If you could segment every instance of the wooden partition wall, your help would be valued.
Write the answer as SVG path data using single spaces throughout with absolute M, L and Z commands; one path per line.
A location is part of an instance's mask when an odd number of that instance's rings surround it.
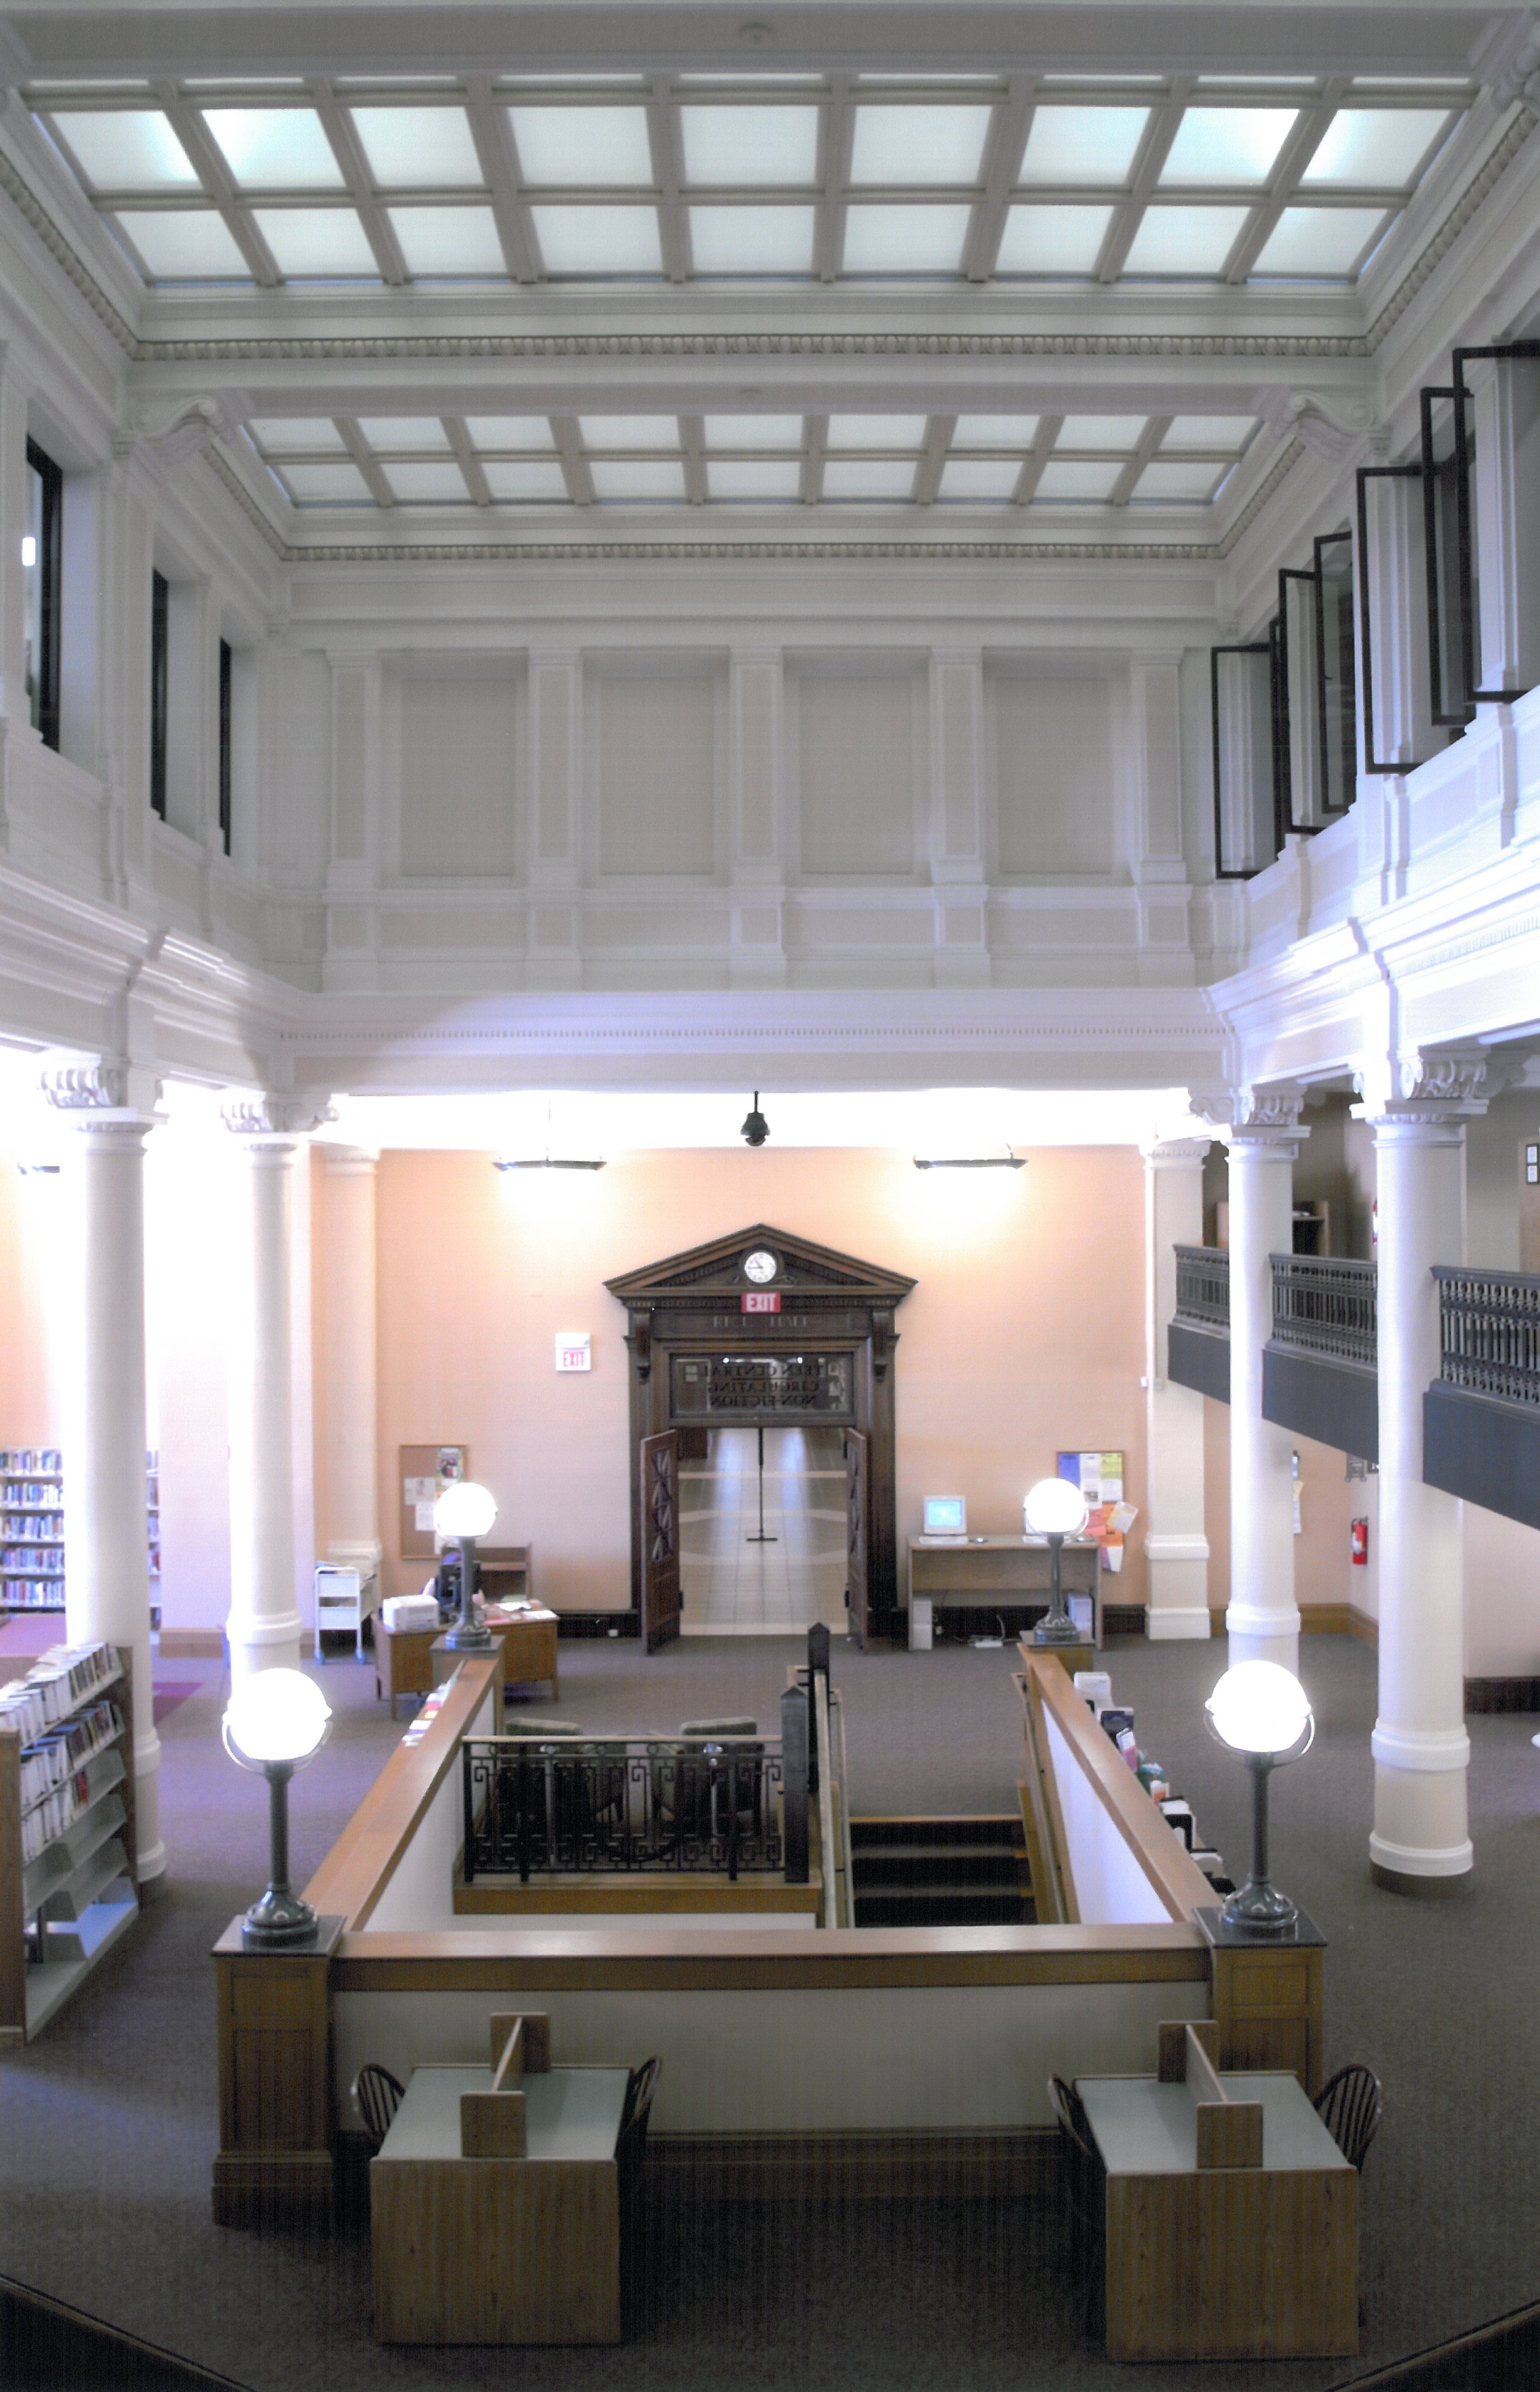
M 1029 1665 L 1029 1701 L 1043 1722 L 1045 1799 L 1064 1824 L 1058 1860 L 1061 1916 L 1032 1927 L 889 1930 L 738 1928 L 669 1920 L 611 1931 L 475 1922 L 403 1929 L 401 1890 L 421 1880 L 420 1837 L 442 1853 L 446 1805 L 459 1781 L 460 1742 L 485 1710 L 495 1663 L 467 1660 L 421 1740 L 397 1749 L 305 1891 L 326 1922 L 319 1951 L 293 1957 L 243 1954 L 237 1921 L 217 1947 L 223 2146 L 214 2166 L 214 2214 L 222 2223 L 295 2214 L 329 2202 L 339 2144 L 357 2129 L 348 2090 L 363 2060 L 380 2060 L 402 2078 L 423 2061 L 483 2058 L 491 2013 L 550 2010 L 566 2059 L 612 2064 L 663 2058 L 649 2162 L 729 2194 L 998 2192 L 1040 2189 L 1053 2163 L 1048 2074 L 1139 2073 L 1151 2067 L 1160 2021 L 1216 2017 L 1224 2066 L 1296 2066 L 1313 2087 L 1318 2061 L 1320 1971 L 1279 1952 L 1218 1953 L 1193 1917 L 1210 1892 L 1053 1661 Z M 1094 1916 L 1085 1821 L 1098 1816 L 1154 1896 L 1133 1920 Z

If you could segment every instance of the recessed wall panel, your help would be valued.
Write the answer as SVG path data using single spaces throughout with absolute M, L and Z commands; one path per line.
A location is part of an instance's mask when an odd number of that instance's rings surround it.
M 408 676 L 400 683 L 400 754 L 401 869 L 403 877 L 512 877 L 516 868 L 519 758 L 519 689 L 513 679 Z
M 1114 852 L 1114 826 L 1111 685 L 1102 677 L 1033 677 L 1000 674 L 991 679 L 996 779 L 998 869 L 1004 876 L 1062 875 L 1104 877 L 1122 861 Z
M 908 673 L 804 674 L 797 690 L 801 867 L 805 875 L 877 876 L 912 873 L 915 864 L 916 686 Z
M 718 683 L 709 674 L 655 674 L 603 673 L 595 678 L 590 716 L 596 737 L 597 863 L 602 877 L 711 877 L 718 867 Z

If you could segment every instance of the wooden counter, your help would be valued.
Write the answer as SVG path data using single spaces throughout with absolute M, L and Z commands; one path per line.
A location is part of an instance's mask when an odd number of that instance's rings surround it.
M 992 1535 L 953 1539 L 917 1537 L 909 1540 L 909 1596 L 927 1599 L 939 1609 L 977 1609 L 984 1611 L 1046 1610 L 1050 1597 L 1051 1559 L 1046 1538 L 1019 1535 Z M 1092 1643 L 1101 1645 L 1101 1576 L 1098 1546 L 1093 1540 L 1066 1540 L 1062 1558 L 1062 1583 L 1066 1595 L 1092 1595 L 1094 1605 Z
M 549 1681 L 552 1700 L 558 1699 L 558 1615 L 537 1606 L 512 1612 L 488 1604 L 485 1619 L 500 1647 L 502 1685 Z M 432 1646 L 444 1631 L 437 1627 L 391 1632 L 377 1613 L 374 1625 L 377 1697 L 387 1700 L 394 1719 L 398 1696 L 425 1696 L 434 1684 Z

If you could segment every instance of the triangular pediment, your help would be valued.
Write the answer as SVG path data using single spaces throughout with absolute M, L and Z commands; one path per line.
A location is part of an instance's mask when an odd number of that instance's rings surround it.
M 682 1253 L 606 1280 L 607 1291 L 628 1305 L 736 1294 L 754 1283 L 743 1268 L 747 1256 L 763 1251 L 774 1256 L 777 1268 L 771 1285 L 811 1298 L 821 1296 L 858 1303 L 896 1305 L 914 1288 L 914 1280 L 761 1222 Z

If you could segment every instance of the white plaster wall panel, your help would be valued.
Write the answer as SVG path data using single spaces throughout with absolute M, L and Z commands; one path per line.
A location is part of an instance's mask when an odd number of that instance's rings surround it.
M 662 948 L 726 949 L 731 941 L 731 911 L 726 904 L 713 904 L 700 907 L 682 907 L 665 901 L 645 907 L 623 908 L 589 904 L 583 909 L 582 938 L 587 948 L 609 951 L 627 949 L 643 953 Z
M 329 775 L 330 742 L 330 685 L 327 660 L 319 653 L 279 648 L 273 670 L 270 697 L 274 769 L 264 791 L 261 847 L 265 874 L 278 889 L 317 888 L 326 876 L 330 846 Z
M 67 594 L 59 656 L 60 752 L 92 774 L 100 770 L 97 708 L 99 688 L 102 580 L 99 543 L 99 474 L 65 474 L 60 567 L 62 588 Z
M 163 830 L 156 839 L 152 861 L 153 885 L 161 895 L 196 922 L 199 913 L 200 886 L 198 859 L 177 852 Z
M 1125 860 L 1115 847 L 1111 691 L 1106 677 L 1064 678 L 996 672 L 990 675 L 995 773 L 998 869 L 1003 876 L 1056 875 L 1101 878 L 1121 867 Z
M 935 914 L 930 906 L 910 906 L 903 909 L 845 907 L 835 910 L 799 904 L 795 905 L 798 942 L 806 949 L 862 949 L 874 947 L 932 947 L 935 940 Z
M 803 670 L 796 675 L 798 823 L 799 866 L 802 876 L 839 875 L 870 878 L 913 873 L 916 864 L 918 690 L 915 675 L 908 671 L 863 671 L 853 670 L 828 672 Z
M 332 855 L 340 863 L 361 863 L 367 856 L 369 791 L 369 676 L 365 668 L 352 664 L 337 664 L 332 672 Z
M 1139 800 L 1137 828 L 1142 878 L 1183 877 L 1182 759 L 1179 659 L 1171 656 L 1135 656 L 1131 669 L 1132 780 Z
M 535 838 L 531 877 L 549 880 L 570 878 L 576 866 L 576 797 L 579 745 L 578 714 L 580 674 L 576 656 L 531 659 L 533 779 L 535 812 Z
M 937 879 L 977 878 L 982 872 L 981 775 L 983 688 L 982 658 L 978 653 L 961 656 L 939 652 L 932 657 L 931 710 L 935 745 L 932 778 L 938 804 L 932 839 L 932 869 Z
M 400 871 L 403 878 L 511 878 L 517 869 L 520 743 L 518 688 L 513 679 L 412 674 L 398 682 L 399 738 Z
M 733 874 L 738 878 L 776 878 L 780 870 L 780 821 L 782 677 L 780 655 L 735 654 L 731 664 L 730 765 L 734 808 Z
M 589 674 L 588 714 L 591 743 L 592 865 L 602 878 L 713 878 L 718 869 L 720 792 L 720 675 L 706 671 L 682 671 L 654 668 L 643 671 L 600 670 Z
M 13 861 L 94 896 L 103 894 L 108 812 L 107 793 L 101 783 L 29 735 L 8 734 L 6 760 L 6 803 L 9 812 L 9 847 Z
M 260 949 L 263 927 L 263 909 L 259 899 L 229 879 L 223 879 L 214 894 L 214 910 L 216 920 L 234 942 L 250 949 L 253 956 Z
M 476 908 L 436 909 L 423 906 L 382 908 L 380 921 L 381 950 L 437 949 L 452 952 L 465 948 L 511 952 L 524 944 L 524 916 L 523 905 L 494 913 Z

